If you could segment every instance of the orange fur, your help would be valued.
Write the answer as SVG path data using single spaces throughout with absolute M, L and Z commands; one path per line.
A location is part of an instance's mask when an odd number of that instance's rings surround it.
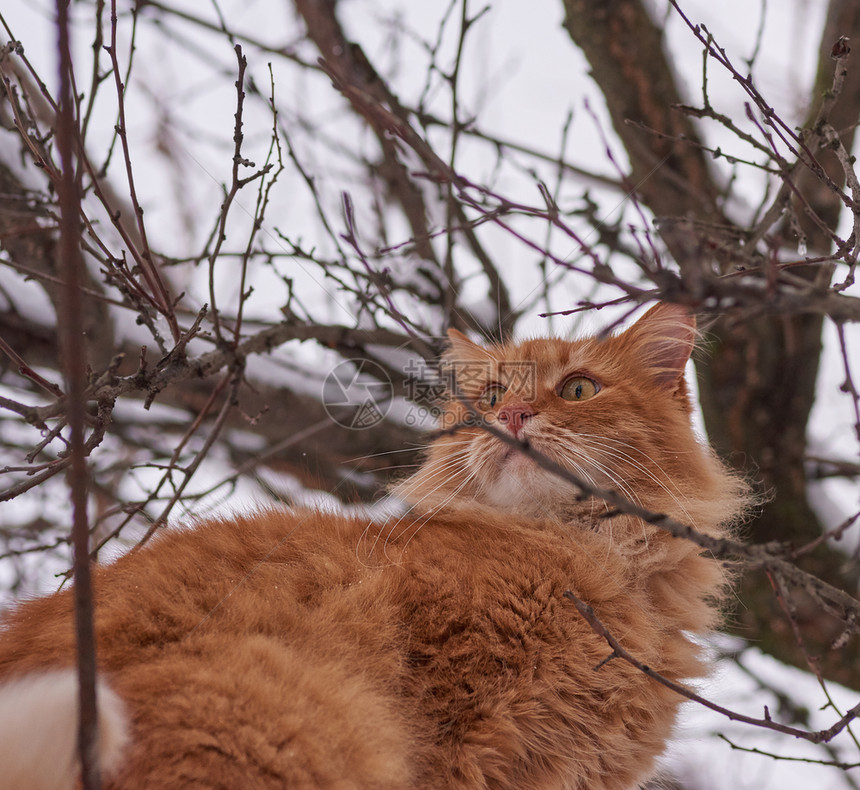
M 712 628 L 724 580 L 720 567 L 694 547 L 630 516 L 605 517 L 602 502 L 578 499 L 576 490 L 474 426 L 436 440 L 420 470 L 395 491 L 411 505 L 404 517 L 384 523 L 313 512 L 268 512 L 167 532 L 148 546 L 94 573 L 100 675 L 122 699 L 129 716 L 130 742 L 108 788 L 454 788 L 622 790 L 647 776 L 671 732 L 680 698 L 619 659 L 598 666 L 609 650 L 562 595 L 569 588 L 586 601 L 631 654 L 676 681 L 702 674 L 699 652 L 687 635 Z M 523 433 L 531 445 L 568 469 L 717 535 L 743 506 L 744 489 L 693 436 L 682 369 L 692 347 L 693 323 L 680 309 L 661 304 L 626 332 L 603 340 L 536 340 L 483 350 L 455 334 L 448 360 L 456 369 L 480 361 L 488 380 L 505 385 L 502 361 L 534 361 L 537 387 L 526 394 L 515 380 L 483 416 L 496 425 L 506 404 L 526 404 Z M 23 604 L 7 616 L 0 638 L 0 676 L 8 680 L 67 666 L 73 661 L 72 600 L 68 592 Z M 561 399 L 557 387 L 573 373 L 598 382 L 599 394 L 580 403 Z M 483 384 L 461 375 L 464 394 L 478 402 Z M 467 417 L 463 404 L 452 401 L 448 416 Z

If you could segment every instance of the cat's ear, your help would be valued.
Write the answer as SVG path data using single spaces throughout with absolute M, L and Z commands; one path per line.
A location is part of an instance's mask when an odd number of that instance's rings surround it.
M 495 359 L 489 350 L 475 343 L 463 334 L 455 329 L 448 329 L 448 336 L 450 345 L 443 355 L 440 361 L 440 367 L 442 371 L 447 371 L 452 374 L 462 392 L 470 397 L 477 397 L 478 391 L 493 377 L 495 368 Z
M 682 382 L 685 366 L 694 348 L 696 336 L 696 320 L 683 306 L 667 303 L 658 303 L 647 312 L 625 333 L 632 342 L 638 356 L 653 373 L 656 383 L 665 389 L 675 391 Z
M 450 362 L 486 361 L 489 355 L 486 349 L 470 340 L 467 336 L 453 328 L 449 328 L 447 333 L 450 344 L 444 355 L 445 359 Z

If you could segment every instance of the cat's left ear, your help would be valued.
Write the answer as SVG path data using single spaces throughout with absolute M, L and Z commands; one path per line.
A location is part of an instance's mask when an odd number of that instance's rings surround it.
M 476 361 L 486 361 L 489 356 L 487 350 L 472 341 L 466 335 L 451 327 L 447 332 L 450 345 L 444 356 L 445 360 L 450 363 Z
M 682 385 L 685 366 L 694 348 L 696 336 L 696 319 L 683 306 L 667 303 L 659 303 L 653 307 L 627 331 L 628 337 L 634 342 L 636 350 L 640 358 L 653 373 L 656 382 L 664 389 L 674 392 Z

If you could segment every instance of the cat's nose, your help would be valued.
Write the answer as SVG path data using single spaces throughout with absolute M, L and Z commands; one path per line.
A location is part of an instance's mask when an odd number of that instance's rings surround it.
M 534 412 L 529 405 L 523 402 L 516 402 L 505 405 L 501 408 L 498 414 L 498 418 L 499 422 L 506 426 L 511 433 L 517 438 L 522 428 L 527 420 L 534 416 Z

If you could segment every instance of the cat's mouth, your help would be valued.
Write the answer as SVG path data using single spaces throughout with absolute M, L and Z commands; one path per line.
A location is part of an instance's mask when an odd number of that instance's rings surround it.
M 516 459 L 520 459 L 524 462 L 532 462 L 529 452 L 532 450 L 539 452 L 540 451 L 532 437 L 521 437 L 522 444 L 516 445 L 509 444 L 505 442 L 498 442 L 501 446 L 497 460 L 499 464 L 507 464 L 511 462 L 516 462 Z
M 506 444 L 502 449 L 502 453 L 498 459 L 499 466 L 508 464 L 514 456 L 521 454 L 519 449 Z

